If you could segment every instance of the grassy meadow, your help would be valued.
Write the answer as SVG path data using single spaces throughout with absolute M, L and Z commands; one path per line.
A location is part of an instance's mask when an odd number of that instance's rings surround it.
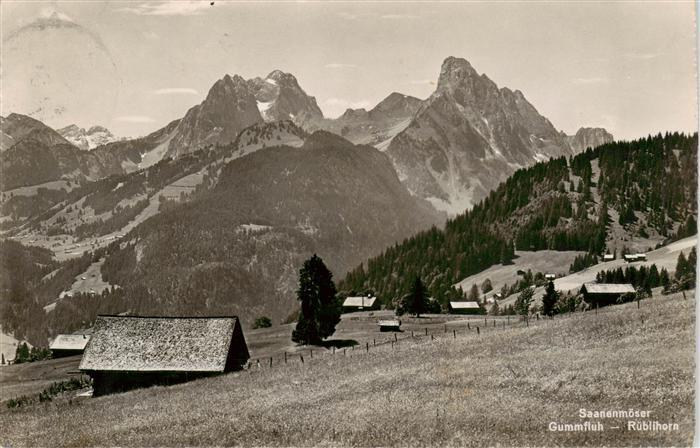
M 402 332 L 399 343 L 357 347 L 344 352 L 318 349 L 313 359 L 306 356 L 303 365 L 296 354 L 287 364 L 276 361 L 272 368 L 264 363 L 249 370 L 170 387 L 158 387 L 69 403 L 66 399 L 0 411 L 0 446 L 209 446 L 218 445 L 271 446 L 594 446 L 665 445 L 688 446 L 693 444 L 694 350 L 695 302 L 691 291 L 685 301 L 680 294 L 643 300 L 640 308 L 634 303 L 544 320 L 531 320 L 528 326 L 511 318 L 511 326 L 480 327 L 480 334 L 461 325 L 456 335 L 436 325 L 429 336 Z M 580 408 L 591 410 L 650 410 L 652 420 L 680 425 L 678 431 L 627 431 L 624 419 L 588 419 L 604 423 L 603 432 L 550 432 L 548 423 L 583 423 L 578 414 Z

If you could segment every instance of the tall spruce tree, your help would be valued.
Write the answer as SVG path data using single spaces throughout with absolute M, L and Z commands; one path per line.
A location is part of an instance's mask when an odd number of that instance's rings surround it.
M 315 254 L 304 262 L 299 274 L 299 288 L 296 295 L 301 304 L 301 310 L 296 327 L 292 334 L 292 341 L 303 344 L 317 344 L 334 333 L 336 324 L 340 321 L 340 306 L 336 299 L 336 288 L 332 279 L 332 274 L 327 268 L 320 257 Z
M 514 307 L 516 313 L 526 317 L 529 313 L 530 306 L 533 300 L 534 288 L 530 287 L 527 287 L 521 291 L 516 300 Z
M 549 281 L 546 287 L 545 293 L 542 299 L 542 313 L 547 316 L 552 316 L 555 312 L 555 306 L 559 299 L 559 293 L 555 289 L 553 281 Z
M 420 314 L 426 312 L 428 308 L 428 300 L 425 287 L 420 277 L 421 276 L 416 276 L 412 284 L 411 291 L 403 297 L 399 306 L 396 311 L 399 316 L 405 313 L 416 315 L 416 317 L 420 317 Z

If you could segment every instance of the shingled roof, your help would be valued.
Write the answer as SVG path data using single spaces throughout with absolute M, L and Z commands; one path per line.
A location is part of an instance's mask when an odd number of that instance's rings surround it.
M 344 307 L 369 307 L 371 308 L 374 304 L 377 298 L 375 297 L 351 296 L 346 298 L 343 304 Z
M 144 317 L 122 316 L 99 316 L 95 322 L 92 337 L 85 350 L 80 366 L 80 370 L 141 371 L 179 371 L 202 372 L 224 372 L 227 358 L 238 319 L 234 317 L 201 318 L 197 317 Z
M 52 350 L 83 350 L 90 339 L 90 335 L 82 334 L 60 334 L 51 342 L 49 349 Z
M 582 286 L 585 287 L 585 291 L 590 294 L 617 294 L 634 293 L 636 292 L 634 288 L 631 284 L 615 284 L 593 283 L 587 283 Z
M 450 303 L 450 307 L 454 309 L 477 309 L 480 307 L 479 306 L 478 302 L 474 301 L 451 301 Z

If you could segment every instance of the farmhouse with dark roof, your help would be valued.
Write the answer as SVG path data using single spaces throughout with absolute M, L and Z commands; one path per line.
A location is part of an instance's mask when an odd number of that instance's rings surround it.
M 122 316 L 98 316 L 94 326 L 92 338 L 85 349 L 79 368 L 93 378 L 93 397 L 141 387 L 172 384 L 240 369 L 249 360 L 249 353 L 238 317 L 144 317 Z

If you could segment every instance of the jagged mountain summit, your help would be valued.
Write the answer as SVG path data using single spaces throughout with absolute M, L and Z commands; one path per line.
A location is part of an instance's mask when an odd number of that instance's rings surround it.
M 598 127 L 594 128 L 588 127 L 582 127 L 572 136 L 567 136 L 567 139 L 571 148 L 574 153 L 579 153 L 586 150 L 588 148 L 594 148 L 601 145 L 613 142 L 615 138 L 606 129 Z
M 215 83 L 208 93 L 206 99 L 200 104 L 191 108 L 181 120 L 170 135 L 165 156 L 177 157 L 209 145 L 232 143 L 242 130 L 254 124 L 268 121 L 291 120 L 296 123 L 322 118 L 322 113 L 313 97 L 308 96 L 302 89 L 293 75 L 275 69 L 265 79 L 257 78 L 247 80 L 237 75 L 226 75 Z
M 483 198 L 502 181 L 518 169 L 549 158 L 573 154 L 567 139 L 558 132 L 547 118 L 543 117 L 518 89 L 500 88 L 484 74 L 479 75 L 467 60 L 448 56 L 442 65 L 436 90 L 422 105 L 406 128 L 394 138 L 386 149 L 401 179 L 411 192 L 432 202 L 437 209 L 456 214 L 470 207 Z
M 201 103 L 190 108 L 183 118 L 176 120 L 144 137 L 130 140 L 108 141 L 113 137 L 106 128 L 94 127 L 87 130 L 72 126 L 60 130 L 66 138 L 35 120 L 15 114 L 3 120 L 0 147 L 4 152 L 35 128 L 42 130 L 31 134 L 43 144 L 40 152 L 33 146 L 27 154 L 17 151 L 7 158 L 8 166 L 33 166 L 40 169 L 43 162 L 28 159 L 41 156 L 44 161 L 55 160 L 51 148 L 63 145 L 61 159 L 65 161 L 41 176 L 34 175 L 35 170 L 23 170 L 5 187 L 31 185 L 40 180 L 45 183 L 66 176 L 74 179 L 96 180 L 105 175 L 127 173 L 149 167 L 168 157 L 177 158 L 206 147 L 232 144 L 244 129 L 254 125 L 290 120 L 307 132 L 325 130 L 341 136 L 356 144 L 366 144 L 386 152 L 405 187 L 414 195 L 430 201 L 437 210 L 455 214 L 475 204 L 515 170 L 554 156 L 573 154 L 592 146 L 612 140 L 612 136 L 601 128 L 583 128 L 572 137 L 560 132 L 530 104 L 521 92 L 499 87 L 485 75 L 481 75 L 464 59 L 448 57 L 443 64 L 435 91 L 426 101 L 394 91 L 372 109 L 349 109 L 337 119 L 325 119 L 314 97 L 306 93 L 292 74 L 274 70 L 264 78 L 245 79 L 237 75 L 226 75 L 215 82 Z M 91 150 L 97 158 L 93 160 L 74 154 L 67 146 Z
M 73 124 L 57 130 L 58 133 L 75 146 L 83 150 L 90 150 L 102 145 L 104 145 L 119 140 L 106 128 L 102 126 L 93 126 L 88 129 L 82 128 L 74 124 Z
M 265 79 L 255 78 L 247 81 L 254 91 L 259 111 L 265 121 L 271 121 L 292 120 L 296 125 L 311 120 L 322 118 L 323 114 L 318 106 L 314 97 L 310 96 L 300 87 L 296 78 L 292 75 L 275 69 Z

